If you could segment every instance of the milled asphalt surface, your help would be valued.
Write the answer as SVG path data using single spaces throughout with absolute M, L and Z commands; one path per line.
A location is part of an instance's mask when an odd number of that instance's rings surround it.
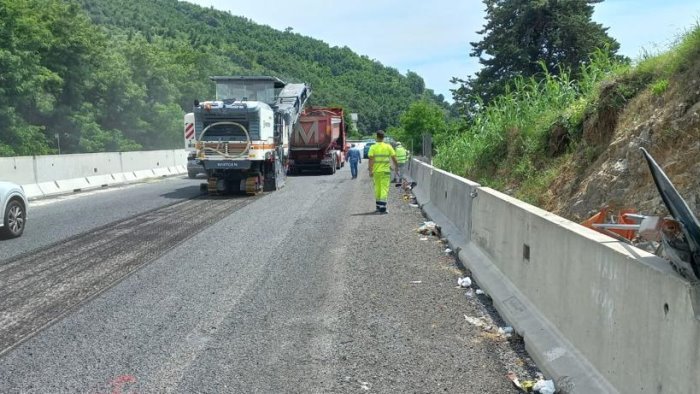
M 0 261 L 5 260 L 53 243 L 61 241 L 68 237 L 86 232 L 109 223 L 131 217 L 155 209 L 200 195 L 199 185 L 205 179 L 189 179 L 185 176 L 171 178 L 150 180 L 144 183 L 126 185 L 117 188 L 66 195 L 45 199 L 30 201 L 27 226 L 22 236 L 14 239 L 0 239 Z
M 478 298 L 465 298 L 463 289 L 454 288 L 460 272 L 453 258 L 444 254 L 445 247 L 435 236 L 423 241 L 415 229 L 425 220 L 418 210 L 400 199 L 399 190 L 391 188 L 388 216 L 370 214 L 374 209 L 371 181 L 363 165 L 358 180 L 351 180 L 346 167 L 334 176 L 303 176 L 290 178 L 286 188 L 264 196 L 236 210 L 186 240 L 162 249 L 162 254 L 140 262 L 141 268 L 95 297 L 75 306 L 62 318 L 0 357 L 0 393 L 14 393 L 229 392 L 292 393 L 417 392 L 504 393 L 517 392 L 504 376 L 510 369 L 524 375 L 532 367 L 517 340 L 511 342 L 469 324 L 463 315 L 477 317 L 490 311 Z M 145 223 L 146 229 L 158 233 L 158 223 Z M 105 259 L 121 258 L 107 253 Z M 121 253 L 133 251 L 134 244 Z
M 0 355 L 48 324 L 67 313 L 75 306 L 89 299 L 127 275 L 202 229 L 257 199 L 244 197 L 234 198 L 200 197 L 139 214 L 131 218 L 109 224 L 25 255 L 7 260 L 0 266 L 0 277 L 3 285 L 0 289 Z

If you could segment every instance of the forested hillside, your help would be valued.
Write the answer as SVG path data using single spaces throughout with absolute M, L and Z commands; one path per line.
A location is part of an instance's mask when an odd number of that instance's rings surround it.
M 191 106 L 192 100 L 213 98 L 212 75 L 273 75 L 290 82 L 307 82 L 314 88 L 310 103 L 317 105 L 342 105 L 349 112 L 359 112 L 359 129 L 367 132 L 397 124 L 399 115 L 418 99 L 446 106 L 441 96 L 436 97 L 416 73 L 403 74 L 346 48 L 331 47 L 323 42 L 288 31 L 282 32 L 230 14 L 174 0 L 133 0 L 126 2 L 103 0 L 28 0 L 22 1 L 0 0 L 0 156 L 43 154 L 65 153 L 174 148 L 182 146 L 182 116 Z

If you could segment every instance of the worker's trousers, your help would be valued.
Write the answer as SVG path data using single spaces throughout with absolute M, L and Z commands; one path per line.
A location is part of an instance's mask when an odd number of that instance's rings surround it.
M 374 172 L 373 177 L 374 187 L 376 204 L 376 208 L 378 212 L 386 212 L 391 176 L 391 172 Z
M 352 159 L 348 162 L 350 163 L 351 175 L 353 179 L 356 178 L 357 178 L 358 172 L 358 161 L 356 160 L 352 160 Z
M 405 162 L 403 163 L 399 163 L 399 165 L 397 171 L 398 175 L 394 176 L 396 177 L 392 179 L 396 181 L 397 182 L 402 182 L 402 180 L 404 177 L 406 173 L 406 171 L 407 163 Z

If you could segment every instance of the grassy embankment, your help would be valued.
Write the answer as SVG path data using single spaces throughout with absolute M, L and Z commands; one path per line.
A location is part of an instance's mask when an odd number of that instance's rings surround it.
M 434 163 L 439 167 L 515 196 L 520 199 L 541 206 L 550 183 L 557 178 L 566 163 L 583 169 L 592 163 L 605 148 L 615 130 L 617 117 L 628 101 L 638 94 L 647 91 L 654 95 L 661 95 L 666 91 L 673 76 L 686 70 L 700 57 L 700 24 L 680 37 L 668 51 L 657 55 L 647 55 L 634 64 L 620 63 L 600 53 L 594 54 L 578 79 L 573 81 L 565 71 L 558 76 L 547 75 L 539 82 L 532 79 L 516 79 L 509 92 L 478 111 L 469 125 L 437 148 Z

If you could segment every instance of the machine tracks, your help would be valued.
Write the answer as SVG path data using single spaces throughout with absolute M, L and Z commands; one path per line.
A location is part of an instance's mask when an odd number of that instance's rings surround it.
M 254 201 L 260 197 L 219 198 L 202 198 L 180 202 L 101 227 L 29 253 L 0 263 L 0 356 L 47 326 L 61 318 L 77 306 L 97 295 L 200 231 Z

